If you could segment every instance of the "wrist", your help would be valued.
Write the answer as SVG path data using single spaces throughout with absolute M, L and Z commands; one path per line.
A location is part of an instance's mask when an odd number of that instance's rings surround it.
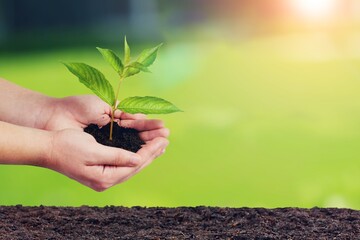
M 38 166 L 46 168 L 52 169 L 53 165 L 53 159 L 54 141 L 56 133 L 57 132 L 51 131 L 40 130 L 44 133 L 43 137 L 44 139 L 43 143 L 43 147 L 41 148 L 38 160 L 37 165 Z
M 43 167 L 47 167 L 48 163 L 51 159 L 52 132 L 26 127 L 15 125 L 8 123 L 4 122 L 0 122 L 0 130 L 1 134 L 0 139 L 0 164 L 15 164 L 39 166 Z
M 36 114 L 35 113 L 36 117 L 34 124 L 34 128 L 42 129 L 44 130 L 48 130 L 47 127 L 47 126 L 51 120 L 51 117 L 54 113 L 57 107 L 60 103 L 60 99 L 55 98 L 46 96 L 44 96 L 44 98 Z

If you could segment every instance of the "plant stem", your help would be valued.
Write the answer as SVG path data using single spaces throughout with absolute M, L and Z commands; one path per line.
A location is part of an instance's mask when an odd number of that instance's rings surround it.
M 117 105 L 117 101 L 118 97 L 121 84 L 124 79 L 123 75 L 122 77 L 121 75 L 120 78 L 119 82 L 115 96 L 115 101 L 113 106 L 112 107 L 111 118 L 110 129 L 109 140 L 112 141 L 113 129 L 114 119 L 114 115 Z
M 123 75 L 122 77 L 121 75 L 120 78 L 119 82 L 115 96 L 115 104 L 114 108 L 116 108 L 116 105 L 118 97 L 121 84 L 124 79 Z
M 112 107 L 111 118 L 110 127 L 110 131 L 109 140 L 112 141 L 113 130 L 114 116 L 115 109 L 113 108 Z

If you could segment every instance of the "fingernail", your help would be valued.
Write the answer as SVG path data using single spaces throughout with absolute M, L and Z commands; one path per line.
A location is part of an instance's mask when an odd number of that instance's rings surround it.
M 165 154 L 165 149 L 162 149 L 162 150 L 158 152 L 160 153 L 156 156 L 161 156 L 164 152 Z

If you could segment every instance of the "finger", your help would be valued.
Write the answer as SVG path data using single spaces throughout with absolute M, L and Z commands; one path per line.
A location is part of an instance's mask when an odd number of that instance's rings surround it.
M 123 112 L 121 116 L 121 119 L 126 120 L 131 120 L 146 119 L 146 115 L 144 114 L 139 114 L 141 113 L 135 114 L 131 114 Z
M 119 119 L 120 119 L 120 118 L 122 114 L 123 113 L 119 110 L 115 110 L 114 114 L 114 118 Z
M 102 105 L 104 106 L 104 113 L 109 116 L 111 115 L 112 111 L 112 109 L 108 104 L 104 103 L 106 105 Z
M 146 131 L 158 129 L 165 127 L 163 121 L 154 119 L 149 120 L 145 119 L 141 119 L 137 120 L 123 120 L 119 123 L 122 127 L 133 128 L 139 131 Z
M 140 132 L 139 135 L 142 140 L 146 142 L 146 141 L 150 141 L 154 139 L 154 138 L 161 137 L 168 138 L 170 134 L 170 130 L 167 128 L 161 128 L 159 129 L 153 130 Z
M 141 157 L 141 163 L 136 167 L 110 167 L 106 166 L 102 174 L 105 174 L 110 181 L 114 185 L 118 184 L 127 180 L 136 174 L 151 163 L 155 158 L 161 155 L 168 144 L 168 140 L 164 138 L 157 138 L 152 141 L 146 144 L 143 148 L 138 151 L 138 153 Z
M 99 126 L 103 126 L 107 125 L 110 121 L 111 119 L 109 115 L 105 114 L 103 115 L 99 118 L 96 120 L 95 124 L 97 124 Z
M 140 155 L 144 162 L 143 164 L 138 167 L 137 171 L 139 171 L 148 165 L 156 158 L 160 156 L 164 151 L 167 146 L 168 146 L 169 142 L 166 138 L 160 137 L 158 137 L 149 142 L 138 151 L 137 154 Z
M 109 166 L 105 166 L 103 172 L 103 174 L 108 176 L 112 181 L 114 184 L 118 184 L 125 181 L 134 175 L 137 168 L 138 167 L 119 167 Z
M 92 163 L 92 165 L 106 165 L 122 167 L 134 167 L 139 165 L 142 161 L 141 156 L 135 153 L 119 148 L 104 146 L 99 144 L 95 144 L 97 145 L 96 149 L 94 148 L 95 155 L 98 160 L 96 163 Z

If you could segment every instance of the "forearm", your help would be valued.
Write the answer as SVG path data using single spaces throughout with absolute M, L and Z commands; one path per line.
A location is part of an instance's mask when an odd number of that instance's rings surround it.
M 51 153 L 52 132 L 31 128 L 19 126 L 0 121 L 0 164 L 16 164 L 29 165 L 42 166 L 46 167 L 46 163 Z
M 47 111 L 52 108 L 49 107 L 55 99 L 44 95 L 43 94 L 26 89 L 0 78 L 0 121 L 4 121 L 10 123 L 23 126 L 31 127 L 42 128 L 43 115 L 48 115 Z

